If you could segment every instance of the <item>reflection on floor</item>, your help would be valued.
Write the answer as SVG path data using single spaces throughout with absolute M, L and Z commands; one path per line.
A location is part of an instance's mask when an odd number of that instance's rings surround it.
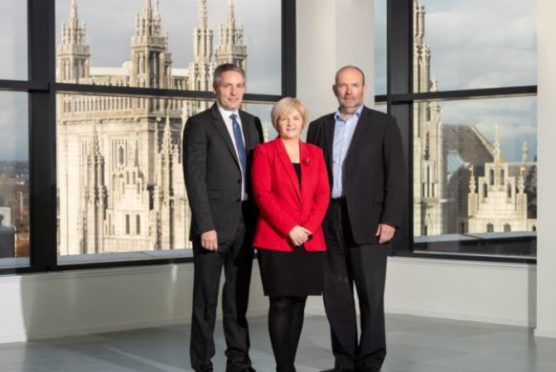
M 444 320 L 429 318 L 395 315 L 388 315 L 387 320 L 388 357 L 382 372 L 473 372 L 482 371 L 527 372 L 556 372 L 556 340 L 534 338 L 531 329 L 480 323 Z M 173 372 L 189 370 L 188 345 L 189 334 L 187 325 L 177 325 L 132 331 L 0 345 L 0 371 L 13 372 L 23 371 L 28 372 L 109 372 L 116 371 Z M 329 348 L 328 326 L 325 317 L 311 315 L 306 318 L 296 364 L 298 372 L 318 371 L 332 367 L 333 361 Z M 274 362 L 264 317 L 251 319 L 252 351 L 251 355 L 255 368 L 260 372 L 274 371 Z M 225 371 L 224 342 L 220 324 L 217 328 L 217 348 L 215 362 L 215 371 Z

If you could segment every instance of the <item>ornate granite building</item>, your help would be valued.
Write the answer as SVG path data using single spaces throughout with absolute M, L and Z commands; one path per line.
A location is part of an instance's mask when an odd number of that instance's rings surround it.
M 521 163 L 511 163 L 505 160 L 500 148 L 499 128 L 492 143 L 473 125 L 452 125 L 444 124 L 441 119 L 441 104 L 437 101 L 421 101 L 414 104 L 414 148 L 413 153 L 414 193 L 413 197 L 414 213 L 414 236 L 421 236 L 457 233 L 473 233 L 527 231 L 536 231 L 536 164 L 529 161 L 527 143 L 523 144 Z M 438 90 L 438 82 L 430 77 L 431 47 L 425 41 L 425 8 L 414 0 L 414 92 L 431 92 Z
M 175 249 L 189 247 L 189 235 L 190 215 L 182 172 L 181 155 L 181 136 L 186 118 L 208 107 L 209 103 L 197 100 L 69 94 L 61 94 L 57 97 L 59 232 L 59 255 Z M 143 8 L 137 16 L 130 46 L 130 58 L 121 67 L 95 68 L 90 66 L 91 49 L 86 40 L 86 28 L 79 18 L 76 0 L 72 0 L 69 20 L 61 26 L 61 41 L 57 50 L 57 82 L 186 90 L 211 90 L 213 70 L 218 63 L 231 62 L 246 67 L 247 50 L 243 42 L 243 28 L 236 23 L 233 1 L 228 1 L 227 20 L 221 25 L 218 44 L 214 53 L 212 29 L 207 26 L 207 0 L 199 0 L 198 25 L 193 30 L 193 60 L 186 69 L 173 68 L 171 53 L 168 49 L 168 35 L 163 30 L 158 1 L 145 0 Z

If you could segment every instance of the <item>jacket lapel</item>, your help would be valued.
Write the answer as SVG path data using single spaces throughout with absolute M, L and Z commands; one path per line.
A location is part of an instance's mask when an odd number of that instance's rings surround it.
M 211 111 L 213 118 L 213 124 L 220 135 L 224 141 L 234 160 L 239 169 L 240 166 L 239 161 L 236 154 L 236 150 L 233 143 L 231 139 L 225 123 L 219 110 L 217 104 L 215 104 L 211 107 Z
M 314 163 L 314 159 L 311 159 L 308 147 L 306 143 L 300 141 L 300 158 L 301 180 L 301 201 L 307 201 L 311 200 L 310 190 L 312 189 L 308 185 L 309 178 L 315 173 L 309 168 L 317 166 Z
M 326 159 L 326 164 L 331 175 L 332 173 L 333 149 L 334 126 L 335 124 L 334 114 L 330 114 L 326 119 L 324 127 L 324 134 L 325 142 L 324 144 L 325 148 L 323 148 Z
M 239 110 L 239 114 L 241 121 L 241 126 L 243 133 L 245 141 L 245 145 L 246 151 L 248 151 L 252 149 L 255 145 L 253 141 L 252 134 L 248 127 L 250 125 L 250 121 L 243 111 Z
M 287 177 L 292 185 L 294 191 L 299 202 L 301 203 L 301 193 L 298 179 L 291 161 L 286 151 L 285 146 L 282 142 L 278 136 L 274 141 L 275 150 L 278 158 L 279 158 Z

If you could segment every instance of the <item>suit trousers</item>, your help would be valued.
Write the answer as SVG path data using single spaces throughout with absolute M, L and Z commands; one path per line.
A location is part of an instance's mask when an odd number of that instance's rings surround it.
M 250 367 L 251 363 L 248 353 L 250 344 L 246 314 L 248 303 L 253 257 L 253 250 L 250 237 L 246 233 L 245 225 L 242 221 L 239 226 L 234 238 L 227 242 L 220 242 L 217 251 L 208 251 L 201 247 L 199 238 L 193 241 L 194 261 L 194 280 L 192 322 L 191 327 L 190 350 L 191 366 L 196 371 L 213 371 L 213 366 L 211 360 L 215 353 L 214 331 L 221 273 L 224 267 L 225 279 L 222 294 L 223 326 L 226 342 L 227 372 L 235 372 L 244 370 Z
M 325 268 L 323 298 L 326 312 L 331 328 L 332 348 L 335 359 L 335 368 L 362 371 L 379 371 L 386 356 L 386 347 L 384 305 L 384 293 L 388 245 L 371 244 L 359 245 L 355 243 L 352 234 L 345 199 L 341 198 L 332 200 L 323 224 L 327 248 Z M 361 332 L 359 340 L 357 326 L 354 296 L 354 284 L 357 291 L 361 321 Z

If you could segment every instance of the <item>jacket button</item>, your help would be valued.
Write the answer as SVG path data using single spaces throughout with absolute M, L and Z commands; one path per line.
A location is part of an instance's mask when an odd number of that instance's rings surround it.
M 238 179 L 237 183 L 238 181 L 238 184 L 241 184 L 241 179 Z
M 238 203 L 242 202 L 241 201 L 241 199 L 239 198 L 235 201 Z

